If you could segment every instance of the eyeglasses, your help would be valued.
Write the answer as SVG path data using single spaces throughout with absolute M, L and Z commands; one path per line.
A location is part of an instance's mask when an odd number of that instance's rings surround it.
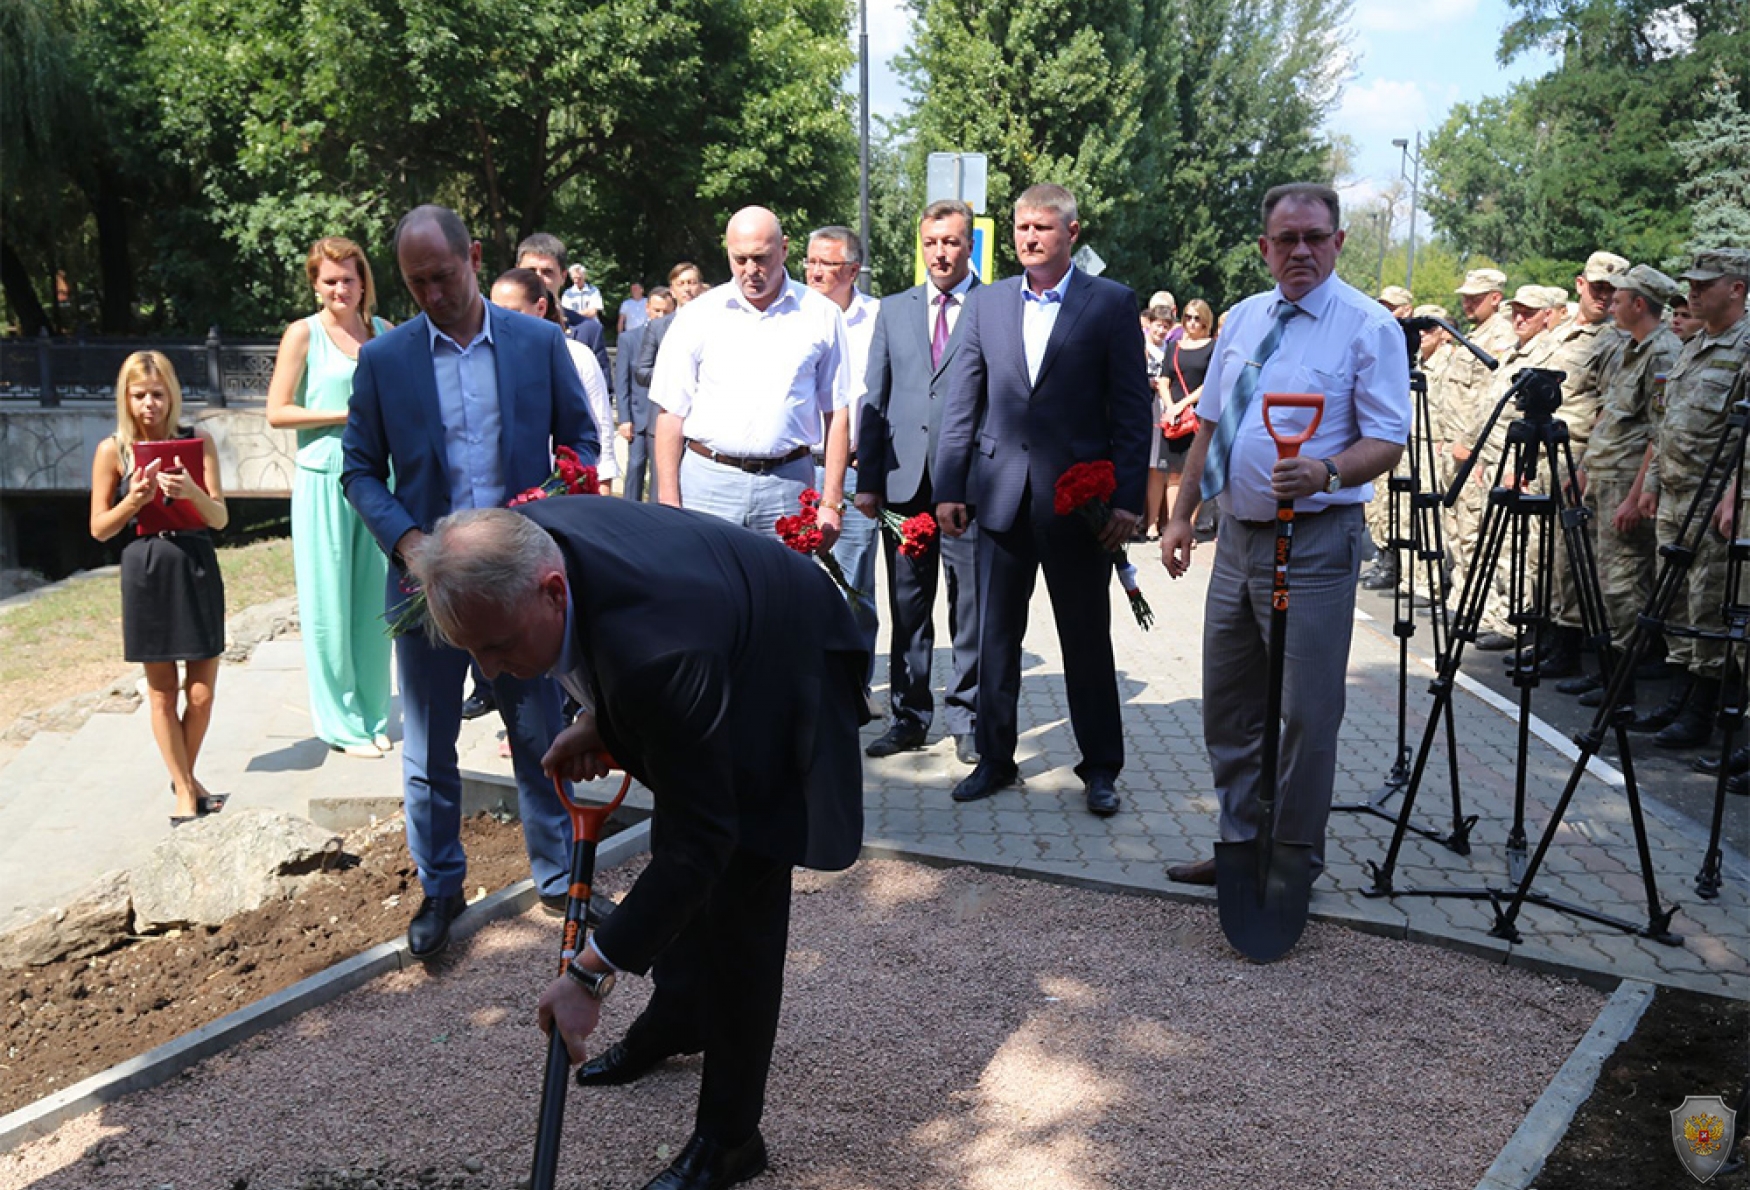
M 835 261 L 816 258 L 807 258 L 804 262 L 806 267 L 810 268 L 833 269 L 838 269 L 856 263 L 842 260 Z
M 1272 245 L 1281 251 L 1292 251 L 1302 242 L 1310 249 L 1317 250 L 1334 238 L 1335 232 L 1319 230 L 1300 233 L 1283 233 L 1267 237 Z

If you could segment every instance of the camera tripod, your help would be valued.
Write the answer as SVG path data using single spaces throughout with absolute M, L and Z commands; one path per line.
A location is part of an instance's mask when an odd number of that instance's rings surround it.
M 1398 640 L 1397 701 L 1397 745 L 1392 768 L 1370 800 L 1332 805 L 1331 811 L 1368 814 L 1395 823 L 1399 817 L 1384 806 L 1410 784 L 1412 754 L 1408 741 L 1408 693 L 1409 641 L 1416 631 L 1414 591 L 1418 566 L 1430 601 L 1430 631 L 1437 670 L 1452 646 L 1447 598 L 1451 586 L 1445 565 L 1438 464 L 1426 376 L 1418 366 L 1423 332 L 1442 328 L 1492 369 L 1498 366 L 1495 360 L 1442 320 L 1424 317 L 1404 320 L 1414 417 L 1406 474 L 1390 474 L 1386 548 L 1398 553 L 1398 572 L 1410 584 L 1407 592 L 1402 581 L 1393 588 L 1393 634 Z M 1406 828 L 1463 856 L 1470 853 L 1469 834 L 1478 817 L 1463 812 L 1454 715 L 1449 700 L 1441 713 L 1449 761 L 1452 825 L 1449 833 L 1411 823 Z
M 1563 373 L 1535 368 L 1519 371 L 1491 414 L 1470 457 L 1455 478 L 1445 503 L 1455 503 L 1510 399 L 1522 415 L 1507 426 L 1505 451 L 1496 465 L 1474 560 L 1468 571 L 1451 630 L 1451 647 L 1432 686 L 1435 700 L 1384 862 L 1368 865 L 1374 881 L 1365 896 L 1417 895 L 1490 901 L 1495 911 L 1494 935 L 1518 942 L 1516 918 L 1525 901 L 1670 944 L 1682 941 L 1668 930 L 1673 909 L 1661 908 L 1626 728 L 1633 711 L 1616 706 L 1617 685 L 1632 671 L 1635 659 L 1619 665 L 1611 651 L 1594 556 L 1585 528 L 1590 511 L 1567 503 L 1565 494 L 1578 488 L 1566 424 L 1552 416 L 1561 401 Z M 1464 643 L 1475 640 L 1503 550 L 1507 550 L 1509 620 L 1514 633 L 1512 680 L 1519 693 L 1513 822 L 1507 840 L 1508 872 L 1514 889 L 1395 890 L 1393 876 L 1440 715 L 1449 714 Z M 1540 679 L 1535 644 L 1549 622 L 1556 527 L 1562 532 L 1585 634 L 1599 642 L 1613 683 L 1559 802 L 1551 814 L 1535 855 L 1528 858 L 1525 810 L 1532 693 Z M 1647 924 L 1640 925 L 1532 890 L 1532 882 L 1592 755 L 1599 749 L 1605 723 L 1613 725 L 1648 906 Z M 1540 461 L 1548 466 L 1548 492 L 1536 490 Z

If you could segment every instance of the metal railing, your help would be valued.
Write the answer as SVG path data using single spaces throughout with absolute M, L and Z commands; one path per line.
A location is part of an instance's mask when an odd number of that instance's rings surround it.
M 113 399 L 118 372 L 127 356 L 138 350 L 156 350 L 169 357 L 187 402 L 222 408 L 234 399 L 265 399 L 277 352 L 277 340 L 254 338 L 225 341 L 215 325 L 204 340 L 110 337 L 54 338 L 45 331 L 36 338 L 0 338 L 0 407 L 28 403 L 51 409 L 66 400 Z

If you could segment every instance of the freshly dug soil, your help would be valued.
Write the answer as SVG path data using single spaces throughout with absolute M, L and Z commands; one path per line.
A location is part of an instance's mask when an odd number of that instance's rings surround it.
M 422 897 L 399 817 L 347 836 L 342 862 L 307 882 L 296 899 L 243 914 L 218 927 L 202 927 L 139 940 L 101 956 L 0 974 L 0 1116 L 182 1035 L 404 932 Z M 527 877 L 529 868 L 519 823 L 481 814 L 463 822 L 470 901 Z
M 1607 1060 L 1594 1090 L 1535 1183 L 1537 1190 L 1629 1190 L 1696 1185 L 1678 1159 L 1671 1138 L 1669 1113 L 1690 1096 L 1719 1095 L 1729 1108 L 1736 1106 L 1750 1072 L 1750 1004 L 1662 987 L 1648 1007 L 1633 1036 Z M 1750 1178 L 1741 1170 L 1717 1177 L 1712 1184 L 1723 1188 L 1750 1185 Z M 1741 1138 L 1750 1121 L 1737 1121 Z
M 1445 951 L 1314 922 L 1292 956 L 1264 968 L 1242 961 L 1224 942 L 1213 908 L 1043 884 L 969 869 L 870 859 L 841 875 L 797 874 L 783 1013 L 762 1126 L 774 1163 L 748 1190 L 1240 1190 L 1284 1186 L 1323 1190 L 1470 1190 L 1603 1005 L 1596 990 Z M 0 1157 L 0 1190 L 513 1190 L 529 1172 L 544 1042 L 534 1023 L 534 1002 L 549 978 L 558 923 L 532 912 L 489 925 L 431 965 L 397 971 L 206 1061 L 169 1083 L 105 1105 Z M 569 1089 L 559 1190 L 623 1190 L 644 1185 L 685 1143 L 693 1120 L 702 1061 L 671 1060 L 631 1087 Z M 628 977 L 605 1005 L 593 1051 L 620 1037 L 649 994 L 649 980 Z M 633 868 L 604 873 L 596 891 L 611 897 L 626 889 Z

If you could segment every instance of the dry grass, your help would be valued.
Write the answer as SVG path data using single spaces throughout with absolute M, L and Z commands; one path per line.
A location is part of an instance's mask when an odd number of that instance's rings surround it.
M 101 688 L 133 669 L 121 657 L 120 596 L 118 579 L 113 572 L 78 577 L 0 617 L 0 728 L 11 723 L 20 715 L 48 707 L 74 695 Z M 294 593 L 291 539 L 280 538 L 217 551 L 226 583 L 228 614 Z

